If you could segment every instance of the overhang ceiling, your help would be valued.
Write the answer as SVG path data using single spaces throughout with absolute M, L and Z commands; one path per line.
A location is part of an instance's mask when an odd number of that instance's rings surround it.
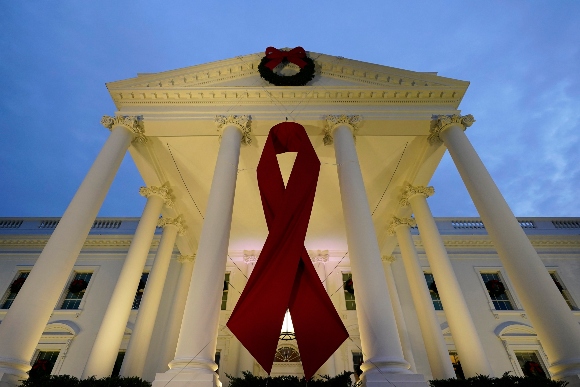
M 231 254 L 245 250 L 260 250 L 267 234 L 256 178 L 256 168 L 266 136 L 273 125 L 286 120 L 295 121 L 305 126 L 322 164 L 314 206 L 305 244 L 308 250 L 347 251 L 334 148 L 323 144 L 324 115 L 333 114 L 361 115 L 364 121 L 356 134 L 356 146 L 372 215 L 382 253 L 390 254 L 395 243 L 385 234 L 392 215 L 408 215 L 408 210 L 398 207 L 398 198 L 405 183 L 424 185 L 428 183 L 444 152 L 444 148 L 427 144 L 432 114 L 455 114 L 469 82 L 440 77 L 435 73 L 415 72 L 309 52 L 316 65 L 316 77 L 305 87 L 277 87 L 263 80 L 256 71 L 263 54 L 259 53 L 181 69 L 152 74 L 140 74 L 135 78 L 109 83 L 108 88 L 118 110 L 117 115 L 143 115 L 147 143 L 131 145 L 130 152 L 147 185 L 159 185 L 169 181 L 176 197 L 175 209 L 166 211 L 165 215 L 184 214 L 189 232 L 177 242 L 182 253 L 189 254 L 196 252 L 219 146 L 219 132 L 214 122 L 216 115 L 231 115 L 242 114 L 251 116 L 252 145 L 242 145 L 234 206 L 230 243 Z M 289 175 L 293 160 L 292 153 L 279 156 L 279 162 L 285 178 Z M 290 65 L 284 71 L 298 71 Z

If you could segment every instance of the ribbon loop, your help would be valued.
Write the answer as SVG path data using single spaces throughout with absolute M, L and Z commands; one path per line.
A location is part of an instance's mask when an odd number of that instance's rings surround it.
M 303 126 L 294 122 L 283 122 L 273 127 L 268 135 L 257 170 L 258 181 L 264 213 L 269 233 L 255 267 L 227 324 L 230 330 L 269 374 L 272 367 L 284 317 L 286 310 L 290 311 L 306 379 L 310 379 L 314 374 L 348 337 L 348 333 L 321 282 L 304 246 L 304 242 L 313 204 L 320 167 L 320 162 Z M 285 188 L 276 155 L 284 152 L 298 152 L 288 183 Z
M 308 64 L 302 58 L 306 57 L 306 53 L 304 49 L 299 46 L 289 51 L 285 51 L 279 50 L 273 47 L 268 47 L 265 52 L 266 57 L 271 60 L 264 65 L 272 70 L 281 63 L 285 60 L 295 64 L 301 68 L 303 68 Z

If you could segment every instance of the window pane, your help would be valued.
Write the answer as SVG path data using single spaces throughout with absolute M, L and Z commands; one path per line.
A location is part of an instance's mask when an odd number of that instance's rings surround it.
M 120 370 L 121 369 L 125 354 L 125 351 L 122 351 L 118 352 L 114 365 L 113 370 L 111 376 L 119 376 Z
M 564 299 L 572 311 L 573 310 L 578 310 L 578 309 L 577 305 L 573 302 L 572 298 L 566 287 L 564 286 L 562 281 L 560 280 L 555 272 L 550 272 L 550 275 L 557 286 Z
M 221 352 L 219 351 L 218 350 L 215 354 L 215 360 L 214 360 L 218 367 L 218 368 L 215 372 L 219 374 L 219 369 L 221 356 Z
M 464 380 L 465 378 L 459 358 L 457 352 L 451 352 L 453 351 L 449 352 L 450 359 L 454 369 L 457 379 L 459 379 Z
M 32 369 L 28 372 L 31 378 L 47 375 L 50 375 L 52 371 L 58 357 L 60 351 L 39 351 L 37 356 L 35 360 L 32 365 Z
M 85 293 L 85 289 L 78 292 L 71 292 L 69 289 L 62 304 L 61 309 L 78 309 Z M 74 277 L 69 286 L 75 281 L 80 281 L 80 280 L 84 281 L 88 285 L 92 276 L 92 273 L 75 273 Z
M 342 277 L 346 307 L 347 310 L 356 310 L 356 304 L 354 290 L 354 285 L 352 281 L 352 277 L 351 273 L 342 273 Z
M 144 291 L 148 277 L 149 273 L 142 273 L 142 274 L 136 293 L 133 303 L 132 308 L 134 310 L 139 309 L 139 308 Z
M 8 289 L 2 301 L 0 309 L 9 309 L 16 297 L 20 289 L 17 285 L 13 290 L 13 284 L 18 283 L 23 283 L 28 276 L 30 272 L 19 272 L 17 276 Z
M 534 350 L 529 352 L 515 352 L 516 357 L 521 368 L 525 376 L 540 377 L 546 378 L 547 373 L 546 372 L 544 366 L 540 360 L 538 355 Z
M 363 373 L 360 367 L 362 365 L 363 361 L 363 357 L 361 352 L 353 352 L 352 354 L 353 364 L 353 368 L 356 375 L 359 376 Z
M 432 299 L 435 310 L 443 310 L 442 302 L 441 302 L 434 279 L 433 275 L 430 273 L 424 273 L 425 279 L 428 287 L 430 291 L 431 299 Z
M 227 301 L 229 288 L 230 274 L 231 273 L 226 273 L 225 275 L 224 282 L 224 286 L 222 295 L 221 306 L 221 310 L 226 310 L 227 308 Z
M 487 287 L 488 281 L 495 281 L 503 286 L 505 290 L 503 293 L 499 293 L 488 290 L 489 297 L 490 297 L 496 310 L 512 310 L 514 309 L 508 293 L 507 289 L 505 289 L 505 285 L 501 279 L 498 273 L 481 273 L 482 278 Z

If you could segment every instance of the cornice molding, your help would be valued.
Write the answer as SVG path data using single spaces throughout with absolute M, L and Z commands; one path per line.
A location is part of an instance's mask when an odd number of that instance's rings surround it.
M 40 248 L 46 245 L 51 235 L 47 235 L 46 239 L 34 238 L 0 238 L 0 246 L 13 247 L 36 247 Z M 97 238 L 89 238 L 85 240 L 83 247 L 130 247 L 132 241 L 132 237 L 125 239 Z M 152 248 L 158 246 L 160 240 L 154 239 L 151 245 Z
M 394 215 L 387 229 L 387 234 L 390 235 L 394 235 L 396 232 L 396 228 L 402 225 L 406 225 L 410 228 L 411 227 L 415 227 L 416 223 L 415 219 L 411 218 L 399 218 L 395 216 Z
M 424 187 L 426 186 L 414 186 L 407 184 L 401 197 L 399 203 L 401 207 L 405 207 L 409 205 L 410 198 L 416 195 L 422 195 L 426 198 L 431 196 L 436 192 L 432 186 Z
M 251 132 L 251 115 L 215 115 L 215 123 L 218 128 L 218 130 L 222 130 L 225 126 L 231 125 L 235 126 L 242 132 L 242 136 L 241 143 L 245 145 L 249 145 L 253 142 L 250 136 Z
M 324 136 L 323 141 L 325 146 L 333 144 L 333 138 L 332 133 L 334 129 L 341 125 L 346 125 L 350 127 L 352 131 L 353 137 L 356 141 L 356 134 L 362 124 L 362 116 L 358 115 L 326 115 L 324 118 L 325 123 L 324 126 Z
M 157 223 L 157 227 L 163 227 L 163 228 L 170 225 L 177 227 L 178 233 L 181 237 L 185 234 L 187 227 L 183 218 L 182 215 L 178 215 L 178 216 L 173 218 L 165 217 L 160 218 Z
M 142 143 L 146 143 L 147 139 L 145 135 L 143 120 L 143 116 L 117 116 L 113 117 L 104 115 L 101 120 L 101 124 L 112 132 L 113 127 L 118 126 L 122 126 L 133 133 L 134 137 L 133 142 Z
M 458 125 L 465 131 L 467 127 L 470 127 L 475 121 L 474 117 L 471 114 L 463 116 L 455 114 L 451 115 L 434 115 L 431 122 L 430 135 L 428 136 L 428 140 L 431 145 L 438 145 L 444 143 L 440 137 L 440 133 L 449 127 L 453 125 Z
M 165 204 L 168 208 L 172 208 L 174 204 L 174 199 L 171 188 L 170 189 L 169 183 L 166 183 L 161 186 L 141 187 L 139 191 L 139 194 L 147 198 L 153 195 L 159 196 L 163 199 Z
M 495 252 L 495 248 L 491 239 L 487 236 L 478 236 L 478 237 L 471 235 L 462 237 L 455 235 L 442 235 L 442 239 L 446 247 L 453 248 L 471 247 L 484 248 L 489 248 Z M 580 248 L 580 239 L 576 236 L 572 236 L 564 238 L 560 237 L 551 238 L 543 236 L 531 236 L 530 239 L 531 244 L 536 248 L 567 247 L 576 248 Z M 414 242 L 416 247 L 423 248 L 423 242 L 419 236 L 414 236 Z

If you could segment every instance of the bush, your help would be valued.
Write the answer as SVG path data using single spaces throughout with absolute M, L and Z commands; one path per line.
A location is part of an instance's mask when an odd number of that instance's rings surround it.
M 75 377 L 67 375 L 44 375 L 42 376 L 30 377 L 29 379 L 22 382 L 21 387 L 151 387 L 152 384 L 138 377 L 105 377 L 97 380 L 94 376 L 87 379 L 81 380 Z
M 499 378 L 480 375 L 463 380 L 456 379 L 436 380 L 432 380 L 429 382 L 431 387 L 486 387 L 490 386 L 499 387 L 510 387 L 514 386 L 529 387 L 562 387 L 567 386 L 568 382 L 556 381 L 541 377 L 519 377 L 510 375 L 506 372 Z
M 321 376 L 319 375 L 307 382 L 306 379 L 293 376 L 264 377 L 256 376 L 247 371 L 243 371 L 243 377 L 236 377 L 229 375 L 227 375 L 230 380 L 229 387 L 307 387 L 353 387 L 353 386 L 350 376 L 352 372 L 346 371 L 334 377 L 326 376 L 328 375 Z

